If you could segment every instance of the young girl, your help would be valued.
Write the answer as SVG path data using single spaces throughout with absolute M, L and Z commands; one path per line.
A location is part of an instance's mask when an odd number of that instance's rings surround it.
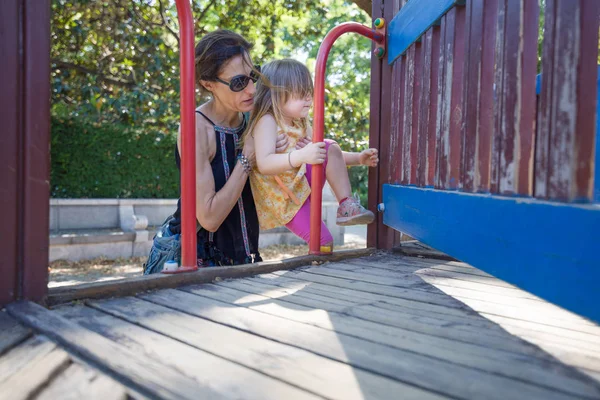
M 374 219 L 374 214 L 360 205 L 359 201 L 352 196 L 346 165 L 361 165 L 376 166 L 378 162 L 378 153 L 376 149 L 369 149 L 359 153 L 343 152 L 334 141 L 325 139 L 325 143 L 311 143 L 312 131 L 308 119 L 313 93 L 313 83 L 309 71 L 302 63 L 289 59 L 270 62 L 261 70 L 266 81 L 258 83 L 254 99 L 255 105 L 250 118 L 251 122 L 245 134 L 251 136 L 254 140 L 257 167 L 250 176 L 251 185 L 261 229 L 269 229 L 284 225 L 295 234 L 308 242 L 310 234 L 310 201 L 312 164 L 324 164 L 323 172 L 339 203 L 336 224 L 343 225 L 370 224 Z M 322 222 L 320 244 L 328 250 L 332 248 L 333 236 Z M 288 135 L 289 144 L 284 153 L 276 153 L 276 138 L 282 132 Z

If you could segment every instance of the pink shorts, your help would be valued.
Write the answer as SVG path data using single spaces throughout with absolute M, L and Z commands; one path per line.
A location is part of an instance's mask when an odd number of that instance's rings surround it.
M 308 243 L 310 236 L 310 201 L 311 197 L 309 196 L 295 216 L 286 226 L 289 230 Z M 324 223 L 321 221 L 321 229 L 320 246 L 334 243 L 333 242 L 333 238 L 330 232 Z M 326 170 L 328 159 L 328 154 L 329 146 L 336 141 L 325 139 L 327 155 L 323 164 L 323 186 L 317 190 L 322 190 L 326 180 Z M 308 164 L 306 166 L 306 174 L 305 176 L 308 181 L 309 185 L 311 185 L 312 170 L 312 165 Z

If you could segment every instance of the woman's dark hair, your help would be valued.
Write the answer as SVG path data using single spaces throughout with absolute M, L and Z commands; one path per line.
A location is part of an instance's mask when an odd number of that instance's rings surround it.
M 227 30 L 221 29 L 206 34 L 197 44 L 195 50 L 195 76 L 198 84 L 200 80 L 211 81 L 216 81 L 220 72 L 222 67 L 232 58 L 239 55 L 247 55 L 253 46 L 253 45 L 240 35 L 234 32 Z

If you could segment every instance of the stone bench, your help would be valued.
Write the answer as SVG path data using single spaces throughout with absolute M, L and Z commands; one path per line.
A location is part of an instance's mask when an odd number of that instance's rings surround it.
M 121 258 L 143 256 L 148 254 L 156 228 L 160 226 L 166 218 L 176 210 L 177 199 L 50 199 L 50 242 L 49 261 L 63 259 L 73 261 L 98 257 Z M 344 245 L 344 228 L 335 224 L 337 203 L 328 189 L 323 192 L 323 206 L 322 217 L 333 235 L 335 245 Z M 260 232 L 259 248 L 277 244 L 300 244 L 304 242 L 283 227 Z

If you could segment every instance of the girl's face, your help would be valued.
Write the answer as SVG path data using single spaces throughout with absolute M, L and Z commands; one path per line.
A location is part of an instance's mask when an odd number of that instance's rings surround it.
M 312 105 L 312 96 L 308 95 L 305 97 L 298 97 L 294 96 L 290 97 L 287 101 L 282 107 L 282 112 L 284 116 L 291 119 L 295 119 L 304 118 L 308 117 L 309 112 Z
M 241 112 L 248 112 L 252 110 L 254 104 L 255 84 L 252 80 L 244 78 L 250 76 L 252 70 L 250 66 L 252 65 L 249 56 L 243 57 L 241 54 L 230 59 L 223 67 L 218 76 L 219 81 L 202 82 L 203 84 L 213 95 L 217 99 L 228 108 L 234 111 Z M 232 91 L 228 83 L 237 81 L 241 78 L 248 82 L 246 87 L 240 91 L 236 92 Z

